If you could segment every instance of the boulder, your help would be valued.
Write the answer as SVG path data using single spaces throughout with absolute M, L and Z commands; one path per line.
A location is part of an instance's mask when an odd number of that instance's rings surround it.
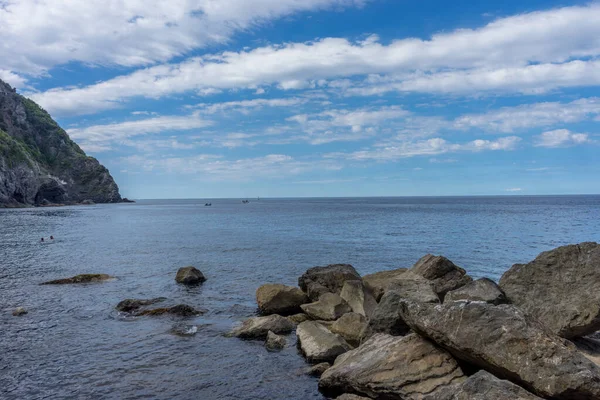
M 501 277 L 500 286 L 510 301 L 543 323 L 553 332 L 565 338 L 571 338 L 588 335 L 600 329 L 600 269 L 600 244 L 588 242 L 577 245 L 564 246 L 553 250 L 541 253 L 536 259 L 527 264 L 516 264 Z
M 115 307 L 118 311 L 130 313 L 131 312 L 136 311 L 142 307 L 154 304 L 166 300 L 163 296 L 159 298 L 149 299 L 126 299 L 118 303 L 116 307 Z
M 294 329 L 295 325 L 288 319 L 279 315 L 273 314 L 273 315 L 262 317 L 255 317 L 247 319 L 242 325 L 236 328 L 231 332 L 231 336 L 238 337 L 244 339 L 265 339 L 270 331 L 277 334 L 285 334 L 289 333 Z
M 287 286 L 280 284 L 265 284 L 258 288 L 256 292 L 256 298 L 260 314 L 266 315 L 275 314 L 284 315 L 288 315 L 301 312 L 300 306 L 310 301 L 305 293 L 296 287 Z
M 487 278 L 482 278 L 469 283 L 458 289 L 448 292 L 445 297 L 444 301 L 482 301 L 496 305 L 509 303 L 504 293 L 495 282 Z
M 42 283 L 41 285 L 68 284 L 90 283 L 106 281 L 107 280 L 113 279 L 113 277 L 106 274 L 82 274 L 70 278 L 66 278 L 54 280 Z
M 23 307 L 17 307 L 12 313 L 13 316 L 21 316 L 26 314 L 29 312 Z
M 359 280 L 345 281 L 339 296 L 346 301 L 354 313 L 360 314 L 368 318 L 370 318 L 377 304 L 377 302 L 370 290 L 366 288 L 362 281 Z
M 433 290 L 429 281 L 417 276 L 415 279 L 401 279 L 394 283 L 393 289 L 386 292 L 381 299 L 372 316 L 370 322 L 370 327 L 373 332 L 385 333 L 396 336 L 402 336 L 408 334 L 410 329 L 401 316 L 399 307 L 402 300 L 408 299 L 426 303 L 439 303 L 439 299 L 437 295 Z M 410 277 L 411 273 L 407 271 L 406 276 Z
M 272 332 L 273 331 L 268 331 L 267 337 L 265 342 L 265 346 L 267 350 L 272 351 L 278 351 L 284 349 L 287 343 L 286 338 L 283 336 L 278 335 Z
M 447 292 L 457 289 L 467 284 L 472 281 L 471 276 L 467 275 L 465 270 L 457 266 L 448 259 L 442 256 L 436 256 L 429 254 L 417 261 L 415 265 L 410 268 L 410 271 L 427 279 L 432 282 L 434 291 L 443 299 Z
M 352 394 L 346 393 L 336 398 L 336 400 L 370 400 L 370 398 L 360 396 Z
M 386 271 L 382 271 L 367 275 L 363 276 L 363 281 L 366 287 L 371 291 L 378 302 L 379 302 L 384 293 L 386 292 L 389 284 L 392 284 L 404 274 L 408 269 L 406 268 L 398 268 L 400 269 Z
M 541 398 L 508 381 L 499 379 L 487 372 L 482 370 L 471 376 L 465 381 L 453 387 L 449 387 L 440 391 L 434 395 L 426 396 L 424 400 L 541 400 Z
M 315 365 L 310 368 L 307 373 L 309 375 L 319 377 L 328 369 L 331 367 L 331 364 L 327 362 L 323 362 Z
M 433 393 L 446 387 L 465 380 L 462 370 L 450 354 L 438 348 L 429 341 L 414 334 L 404 337 L 398 337 L 382 334 L 376 334 L 356 349 L 348 352 L 337 358 L 335 364 L 323 374 L 319 382 L 319 389 L 327 396 L 333 397 L 343 393 L 354 393 L 374 399 L 396 400 L 420 400 L 424 395 Z
M 329 328 L 331 332 L 338 334 L 344 338 L 351 346 L 356 347 L 360 345 L 365 338 L 369 336 L 369 321 L 361 314 L 351 312 L 344 315 L 332 324 L 330 328 Z
M 339 335 L 333 333 L 322 325 L 314 321 L 306 321 L 298 325 L 296 332 L 298 339 L 298 345 L 301 351 L 306 358 L 308 362 L 315 363 L 328 362 L 332 362 L 340 355 L 351 349 L 351 346 Z
M 206 311 L 202 310 L 198 310 L 188 305 L 183 304 L 179 304 L 171 307 L 166 307 L 146 310 L 140 311 L 134 314 L 136 316 L 158 316 L 167 314 L 186 317 L 201 315 Z
M 202 272 L 196 268 L 192 266 L 180 268 L 177 272 L 175 279 L 177 283 L 188 285 L 196 285 L 202 283 L 206 281 L 206 279 Z
M 302 305 L 301 308 L 311 319 L 330 321 L 336 320 L 346 313 L 351 312 L 350 306 L 338 294 L 328 293 L 324 293 L 317 302 Z
M 324 293 L 333 293 L 340 294 L 345 281 L 350 280 L 360 280 L 361 278 L 357 271 L 350 264 L 335 264 L 322 267 L 314 267 L 307 270 L 298 280 L 298 285 L 309 297 L 312 301 L 316 301 Z
M 307 315 L 303 313 L 299 313 L 297 314 L 291 315 L 287 317 L 290 321 L 297 325 L 298 324 L 302 322 L 310 320 L 310 317 Z
M 405 322 L 416 332 L 428 338 L 449 351 L 457 358 L 484 369 L 502 379 L 507 379 L 540 396 L 557 400 L 580 399 L 600 399 L 600 368 L 580 354 L 574 347 L 562 339 L 547 332 L 544 327 L 535 320 L 528 318 L 525 313 L 514 305 L 494 305 L 483 302 L 450 302 L 440 305 L 419 303 L 404 299 L 400 305 L 401 314 Z

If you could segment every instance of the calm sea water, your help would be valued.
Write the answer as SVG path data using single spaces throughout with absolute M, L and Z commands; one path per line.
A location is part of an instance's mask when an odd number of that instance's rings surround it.
M 257 287 L 266 282 L 293 284 L 308 267 L 333 263 L 352 263 L 361 274 L 411 265 L 425 253 L 443 254 L 475 276 L 497 278 L 514 263 L 529 261 L 540 252 L 561 245 L 584 241 L 600 241 L 600 196 L 561 196 L 551 197 L 376 198 L 346 199 L 264 199 L 243 205 L 239 200 L 211 200 L 213 207 L 204 207 L 205 200 L 167 201 L 141 201 L 136 204 L 105 205 L 40 209 L 0 210 L 0 399 L 322 399 L 317 390 L 317 380 L 302 374 L 306 365 L 294 347 L 294 334 L 288 338 L 292 346 L 280 353 L 268 353 L 260 342 L 248 342 L 223 336 L 233 325 L 255 313 L 254 293 Z M 199 327 L 194 337 L 178 337 L 168 332 L 180 319 L 168 317 L 125 318 L 114 311 L 114 306 L 124 298 L 148 298 L 166 296 L 171 303 L 185 303 L 210 310 L 205 315 L 186 321 Z M 106 273 L 118 277 L 116 281 L 79 286 L 38 286 L 40 282 L 83 273 Z M 195 264 L 209 279 L 202 287 L 192 288 L 179 287 L 173 280 L 177 268 Z M 30 313 L 20 318 L 10 316 L 16 306 L 25 306 Z M 54 235 L 54 244 L 40 245 L 39 238 Z

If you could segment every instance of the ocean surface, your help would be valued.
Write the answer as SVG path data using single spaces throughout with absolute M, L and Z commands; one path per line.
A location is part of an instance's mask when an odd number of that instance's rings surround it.
M 254 292 L 262 283 L 273 282 L 294 285 L 306 268 L 334 263 L 350 263 L 362 274 L 411 265 L 426 253 L 443 254 L 474 276 L 498 279 L 512 264 L 532 260 L 538 253 L 561 245 L 585 241 L 600 241 L 600 196 L 495 197 L 294 199 L 262 199 L 243 204 L 238 200 L 209 200 L 213 207 L 204 207 L 206 200 L 140 201 L 136 204 L 125 204 L 8 210 L 0 210 L 0 399 L 323 399 L 317 390 L 317 379 L 303 375 L 306 365 L 294 346 L 295 336 L 289 335 L 290 347 L 279 353 L 268 353 L 261 342 L 244 341 L 223 336 L 235 325 L 256 312 Z M 185 320 L 199 329 L 194 337 L 180 337 L 169 332 L 182 319 L 170 317 L 124 317 L 113 309 L 124 298 L 149 298 L 166 296 L 169 304 L 184 303 L 209 310 L 205 315 Z M 118 279 L 104 283 L 81 285 L 39 286 L 40 282 L 85 273 L 107 273 Z M 202 286 L 186 289 L 173 281 L 177 268 L 194 264 L 209 278 Z M 10 312 L 21 305 L 30 311 L 23 317 L 13 317 Z M 54 244 L 40 244 L 40 237 L 55 236 Z

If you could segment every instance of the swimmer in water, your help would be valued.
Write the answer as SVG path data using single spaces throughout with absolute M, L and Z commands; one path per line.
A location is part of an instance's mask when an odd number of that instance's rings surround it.
M 41 241 L 42 242 L 44 242 L 44 238 L 42 236 Z
M 50 240 L 54 240 L 54 237 L 52 236 L 50 236 Z

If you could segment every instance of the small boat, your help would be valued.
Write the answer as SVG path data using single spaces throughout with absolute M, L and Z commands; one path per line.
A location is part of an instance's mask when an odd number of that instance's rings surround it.
M 244 204 L 246 204 L 250 203 L 249 200 L 242 200 L 243 205 Z
M 205 203 L 204 207 L 205 206 L 212 206 L 212 203 Z

